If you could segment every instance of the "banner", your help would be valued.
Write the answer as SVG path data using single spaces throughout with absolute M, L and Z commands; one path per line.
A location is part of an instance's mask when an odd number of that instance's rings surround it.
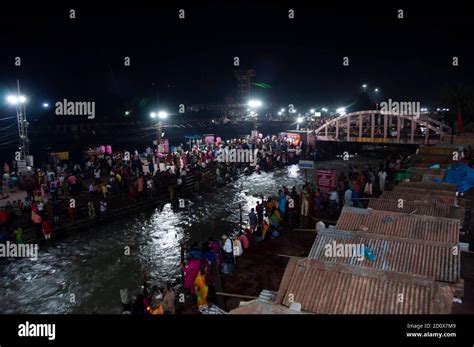
M 299 168 L 302 169 L 314 169 L 314 161 L 306 160 L 299 160 Z
M 170 151 L 169 140 L 167 139 L 160 139 L 160 144 L 158 150 L 159 153 L 169 153 Z
M 65 160 L 69 160 L 69 152 L 65 151 L 66 152 L 52 152 L 51 155 L 52 156 L 56 158 L 57 158 L 57 160 L 61 161 Z
M 206 145 L 211 144 L 213 144 L 215 141 L 214 134 L 205 134 L 203 137 L 204 142 Z
M 317 186 L 321 191 L 322 192 L 326 192 L 333 191 L 337 189 L 337 179 L 338 179 L 336 170 L 316 170 L 316 176 Z
M 388 138 L 379 138 L 361 137 L 362 138 L 357 137 L 355 138 L 354 138 L 356 142 L 362 142 L 379 143 L 390 143 L 390 139 Z
M 288 132 L 287 137 L 290 143 L 294 144 L 295 146 L 299 146 L 301 142 L 301 135 L 296 133 L 289 133 Z

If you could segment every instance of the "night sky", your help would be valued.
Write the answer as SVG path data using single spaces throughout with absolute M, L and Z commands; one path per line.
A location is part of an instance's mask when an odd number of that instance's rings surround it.
M 234 74 L 233 57 L 239 56 L 241 67 L 256 69 L 256 81 L 270 84 L 273 88 L 253 90 L 265 99 L 277 105 L 326 105 L 333 107 L 349 104 L 359 94 L 361 83 L 368 83 L 370 91 L 377 87 L 381 88 L 380 100 L 420 101 L 426 107 L 437 103 L 444 87 L 456 85 L 470 86 L 474 76 L 474 62 L 472 28 L 473 18 L 467 9 L 449 4 L 424 6 L 419 8 L 397 4 L 392 6 L 378 5 L 311 8 L 301 6 L 262 4 L 230 6 L 212 2 L 204 6 L 176 6 L 164 8 L 86 8 L 79 6 L 68 6 L 51 8 L 33 7 L 2 8 L 0 12 L 0 93 L 5 94 L 15 86 L 16 78 L 20 78 L 24 90 L 31 98 L 30 113 L 54 118 L 53 111 L 43 111 L 39 106 L 44 100 L 53 103 L 64 98 L 75 101 L 96 101 L 99 116 L 120 114 L 126 109 L 132 109 L 136 116 L 147 114 L 156 102 L 158 92 L 161 104 L 173 111 L 180 104 L 223 103 L 226 97 L 236 97 L 236 81 Z M 21 56 L 22 64 L 20 68 L 14 66 L 14 56 Z M 295 8 L 295 20 L 288 19 L 288 8 Z M 397 8 L 404 8 L 404 20 L 397 19 Z M 184 21 L 177 18 L 180 7 L 186 10 Z M 69 8 L 76 8 L 76 19 L 69 19 Z M 452 56 L 459 56 L 459 67 L 452 67 Z M 342 64 L 343 56 L 349 56 L 350 65 L 345 68 Z M 131 57 L 131 67 L 124 67 L 124 56 Z M 1 116 L 7 111 L 2 102 Z M 149 101 L 138 106 L 143 97 Z

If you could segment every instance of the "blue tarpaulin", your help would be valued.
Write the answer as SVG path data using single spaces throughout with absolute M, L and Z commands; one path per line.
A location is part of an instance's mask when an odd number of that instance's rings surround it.
M 457 165 L 452 165 L 446 170 L 445 177 L 443 181 L 447 183 L 453 183 L 457 185 L 457 192 L 464 192 L 468 191 L 472 187 L 474 187 L 474 169 L 471 169 L 468 165 L 464 164 L 455 164 Z

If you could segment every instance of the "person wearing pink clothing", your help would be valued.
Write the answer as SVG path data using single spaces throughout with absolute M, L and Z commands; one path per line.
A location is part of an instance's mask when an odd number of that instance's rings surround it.
M 247 236 L 243 233 L 241 231 L 239 238 L 238 238 L 240 241 L 244 249 L 248 249 L 249 245 L 249 240 Z
M 144 181 L 142 176 L 139 176 L 137 180 L 137 190 L 140 195 L 143 191 L 144 185 Z
M 193 258 L 189 258 L 186 265 L 183 264 L 184 278 L 184 288 L 188 291 L 194 296 L 196 295 L 194 284 L 196 278 L 201 266 L 201 260 Z

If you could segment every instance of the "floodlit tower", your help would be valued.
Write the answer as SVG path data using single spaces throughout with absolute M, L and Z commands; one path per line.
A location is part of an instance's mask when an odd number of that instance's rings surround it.
M 21 95 L 20 88 L 20 84 L 18 79 L 17 81 L 17 95 L 9 95 L 7 98 L 7 102 L 16 107 L 17 115 L 17 122 L 18 126 L 20 158 L 22 160 L 26 160 L 29 153 L 28 124 L 26 117 L 26 108 L 25 106 L 27 99 L 25 96 Z
M 254 76 L 255 78 L 255 70 L 239 70 L 235 72 L 238 83 L 238 95 L 241 100 L 246 100 L 250 97 L 251 89 L 251 83 Z

